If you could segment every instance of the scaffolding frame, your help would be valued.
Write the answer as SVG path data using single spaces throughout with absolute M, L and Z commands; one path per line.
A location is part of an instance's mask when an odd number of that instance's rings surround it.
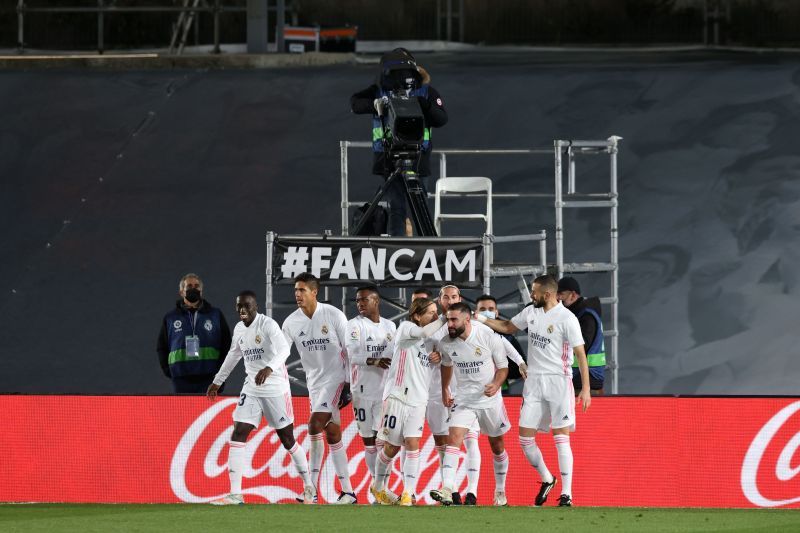
M 555 239 L 556 255 L 555 262 L 550 265 L 559 279 L 568 273 L 607 273 L 610 277 L 611 294 L 600 298 L 602 304 L 610 307 L 609 328 L 604 324 L 604 336 L 610 347 L 606 368 L 611 371 L 611 394 L 619 394 L 619 292 L 618 165 L 619 136 L 612 136 L 605 140 L 554 140 L 552 147 L 539 147 L 524 149 L 435 149 L 431 154 L 439 157 L 439 178 L 447 177 L 447 156 L 468 155 L 550 155 L 554 157 L 554 192 L 493 193 L 491 198 L 552 198 L 555 212 Z M 564 209 L 577 209 L 581 208 L 609 209 L 610 230 L 609 234 L 610 252 L 609 262 L 564 262 Z M 543 230 L 536 234 L 498 237 L 486 234 L 488 259 L 484 263 L 484 283 L 487 294 L 493 277 L 517 277 L 520 301 L 515 304 L 499 304 L 499 308 L 517 308 L 530 302 L 527 292 L 528 283 L 524 276 L 535 277 L 548 271 L 546 260 L 539 265 L 506 265 L 494 262 L 493 245 L 497 243 L 512 243 L 534 240 L 539 242 L 540 252 L 546 258 L 546 234 Z M 609 155 L 609 192 L 595 193 L 578 193 L 577 188 L 577 157 L 593 155 Z M 350 210 L 365 202 L 349 200 L 349 149 L 371 149 L 371 142 L 340 141 L 341 197 L 341 236 L 349 235 Z M 482 196 L 478 194 L 464 193 L 451 196 Z M 399 301 L 405 304 L 405 294 L 399 294 Z M 564 189 L 565 165 L 567 182 L 565 194 Z M 346 296 L 343 290 L 342 303 L 344 307 Z

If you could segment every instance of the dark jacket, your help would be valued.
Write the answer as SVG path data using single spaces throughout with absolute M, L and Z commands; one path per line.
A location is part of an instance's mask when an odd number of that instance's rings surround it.
M 418 67 L 421 75 L 421 83 L 426 89 L 426 96 L 418 98 L 425 120 L 425 128 L 435 128 L 443 126 L 448 122 L 448 116 L 443 104 L 442 98 L 436 89 L 430 85 L 430 77 L 425 69 Z M 377 117 L 374 105 L 374 100 L 380 97 L 389 88 L 381 86 L 380 77 L 376 82 L 365 89 L 354 94 L 351 98 L 351 111 L 356 114 L 370 114 Z M 373 174 L 388 176 L 393 170 L 385 159 L 385 155 L 382 151 L 373 153 Z M 432 149 L 432 140 L 428 150 L 422 151 L 416 172 L 421 176 L 428 176 L 430 172 L 430 149 Z
M 185 307 L 182 300 L 178 300 L 174 308 L 163 317 L 157 343 L 157 349 L 160 365 L 166 377 L 178 377 L 216 374 L 230 348 L 231 340 L 230 330 L 222 312 L 204 299 L 195 316 Z M 200 357 L 187 357 L 186 352 L 185 337 L 193 334 L 199 337 Z

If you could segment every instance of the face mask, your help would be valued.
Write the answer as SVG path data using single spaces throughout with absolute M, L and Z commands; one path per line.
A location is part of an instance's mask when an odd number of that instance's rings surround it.
M 478 313 L 490 319 L 495 319 L 497 314 L 493 311 L 485 310 L 480 312 Z
M 200 290 L 194 288 L 190 288 L 185 291 L 185 298 L 188 302 L 192 303 L 196 303 L 201 300 L 201 295 Z

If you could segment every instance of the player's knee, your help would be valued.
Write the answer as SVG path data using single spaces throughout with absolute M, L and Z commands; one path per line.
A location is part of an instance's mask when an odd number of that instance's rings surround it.
M 277 434 L 283 447 L 288 450 L 294 447 L 296 441 L 294 436 L 293 429 L 293 425 L 288 426 L 276 431 Z

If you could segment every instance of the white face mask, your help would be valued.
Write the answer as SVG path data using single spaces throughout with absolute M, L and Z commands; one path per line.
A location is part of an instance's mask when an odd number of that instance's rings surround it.
M 487 310 L 483 310 L 478 313 L 490 319 L 495 319 L 496 317 L 496 312 Z

